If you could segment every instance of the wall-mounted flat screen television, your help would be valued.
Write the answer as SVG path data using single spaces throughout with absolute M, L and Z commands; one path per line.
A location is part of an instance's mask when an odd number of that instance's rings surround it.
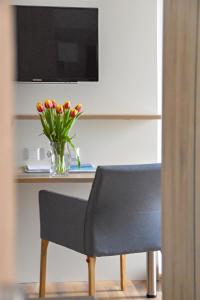
M 98 81 L 98 8 L 54 7 L 24 6 L 15 6 L 16 16 L 17 70 L 17 81 L 24 82 L 67 82 L 90 81 Z

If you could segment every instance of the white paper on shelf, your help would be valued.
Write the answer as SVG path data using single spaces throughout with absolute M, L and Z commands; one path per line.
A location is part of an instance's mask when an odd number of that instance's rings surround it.
M 50 172 L 50 163 L 47 161 L 36 161 L 38 162 L 33 161 L 35 162 L 30 162 L 26 164 L 25 169 L 26 172 Z

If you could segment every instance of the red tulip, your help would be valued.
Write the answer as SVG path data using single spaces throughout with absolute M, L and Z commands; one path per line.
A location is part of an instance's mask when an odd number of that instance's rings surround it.
M 73 119 L 78 113 L 78 112 L 75 108 L 70 111 L 70 115 Z
M 51 100 L 47 99 L 45 101 L 45 107 L 48 109 L 53 108 L 53 102 Z
M 57 105 L 56 107 L 56 111 L 58 114 L 62 114 L 63 112 L 63 106 L 61 105 Z
M 44 110 L 45 109 L 43 103 L 42 102 L 38 102 L 36 106 L 36 107 L 38 111 L 38 112 L 42 113 Z
M 52 102 L 53 108 L 56 108 L 57 104 L 55 100 L 53 98 Z
M 63 106 L 65 110 L 66 108 L 66 110 L 70 109 L 71 105 L 71 102 L 70 101 L 66 101 Z
M 77 104 L 79 105 L 76 105 L 75 109 L 79 112 L 80 112 L 82 108 L 82 104 Z

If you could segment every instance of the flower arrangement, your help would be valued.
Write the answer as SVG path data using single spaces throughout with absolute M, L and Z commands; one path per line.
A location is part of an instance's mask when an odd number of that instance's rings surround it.
M 72 128 L 82 113 L 82 105 L 78 104 L 72 109 L 70 101 L 66 101 L 63 105 L 57 104 L 55 100 L 46 99 L 44 103 L 38 102 L 36 106 L 37 108 L 43 129 L 43 133 L 49 140 L 52 147 L 52 151 L 54 154 L 54 173 L 58 174 L 62 174 L 66 173 L 67 165 L 66 167 L 65 160 L 66 156 L 65 155 L 66 143 L 75 151 L 77 162 L 80 167 L 80 159 L 77 153 L 76 148 L 72 141 L 73 137 L 70 136 L 70 132 Z

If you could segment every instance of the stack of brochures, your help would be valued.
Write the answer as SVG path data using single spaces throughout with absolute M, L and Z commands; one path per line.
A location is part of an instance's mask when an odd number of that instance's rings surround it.
M 80 167 L 78 167 L 76 163 L 76 166 L 75 164 L 71 165 L 70 166 L 69 172 L 72 173 L 83 173 L 94 172 L 96 171 L 96 167 L 93 165 L 89 163 L 81 163 Z
M 25 167 L 25 172 L 28 173 L 49 173 L 50 171 L 50 166 L 49 162 L 39 161 L 40 160 L 33 162 L 31 162 L 27 163 Z
M 45 163 L 41 161 L 37 161 L 39 162 L 29 163 L 27 163 L 25 167 L 25 172 L 28 173 L 49 173 L 50 171 L 50 166 L 48 162 Z M 77 164 L 74 164 L 70 165 L 69 173 L 87 173 L 94 172 L 96 171 L 96 167 L 90 163 L 81 163 L 80 167 L 77 166 Z

